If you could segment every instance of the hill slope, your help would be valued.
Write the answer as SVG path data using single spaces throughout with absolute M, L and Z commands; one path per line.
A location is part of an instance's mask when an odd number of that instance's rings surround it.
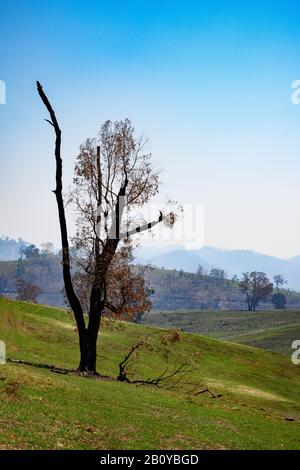
M 224 394 L 221 398 L 213 399 L 206 395 L 188 396 L 181 390 L 171 391 L 110 381 L 89 379 L 77 376 L 56 374 L 44 369 L 10 363 L 0 367 L 0 418 L 2 431 L 0 435 L 0 448 L 79 449 L 226 449 L 257 449 L 276 448 L 300 449 L 300 425 L 300 382 L 299 369 L 283 356 L 244 346 L 184 333 L 181 341 L 170 347 L 173 359 L 194 353 L 193 366 L 197 367 L 189 378 L 203 387 L 209 386 L 213 392 Z M 74 367 L 78 362 L 77 339 L 69 314 L 62 310 L 0 299 L 0 337 L 6 341 L 8 356 L 66 367 Z M 124 351 L 150 329 L 141 325 L 117 323 L 112 331 L 107 326 L 102 333 L 98 351 L 99 367 L 102 373 L 116 376 L 118 363 L 124 355 Z M 161 355 L 149 353 L 143 353 L 132 372 L 135 377 L 148 377 L 161 371 L 164 366 Z
M 262 348 L 290 356 L 292 351 L 291 347 L 292 343 L 295 339 L 300 338 L 300 310 L 273 310 L 271 311 L 259 311 L 255 312 L 241 311 L 178 311 L 170 312 L 152 311 L 146 314 L 142 318 L 142 322 L 150 326 L 155 326 L 167 328 L 179 328 L 186 332 L 203 334 L 212 337 L 240 343 Z

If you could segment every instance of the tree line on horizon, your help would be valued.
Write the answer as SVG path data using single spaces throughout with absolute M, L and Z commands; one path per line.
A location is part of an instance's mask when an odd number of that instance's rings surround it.
M 207 299 L 202 301 L 205 309 L 222 309 L 223 302 L 217 300 L 221 292 L 233 292 L 238 289 L 242 292 L 245 298 L 246 306 L 249 311 L 257 310 L 260 303 L 271 302 L 275 309 L 286 309 L 289 292 L 282 288 L 287 282 L 281 274 L 274 275 L 272 283 L 263 272 L 244 273 L 242 280 L 235 276 L 228 278 L 225 270 L 218 268 L 212 268 L 207 273 L 203 267 L 199 266 L 196 274 L 186 273 L 182 270 L 178 271 L 176 276 L 174 271 L 172 284 L 177 284 L 177 293 L 176 297 L 177 303 L 171 303 L 170 298 L 163 298 L 165 294 L 160 289 L 170 291 L 170 296 L 174 296 L 169 289 L 165 289 L 169 281 L 167 271 L 165 276 L 160 276 L 161 269 L 148 266 L 144 270 L 144 275 L 149 291 L 151 301 L 154 307 L 165 309 L 170 304 L 169 308 L 193 308 L 193 302 L 191 303 L 194 294 L 191 289 L 194 284 L 194 279 L 199 279 L 202 287 L 201 292 L 206 288 L 208 293 Z M 0 294 L 10 289 L 14 291 L 17 299 L 37 302 L 40 294 L 48 290 L 48 285 L 52 285 L 50 291 L 57 293 L 62 291 L 62 279 L 59 272 L 61 252 L 54 250 L 53 244 L 47 242 L 42 244 L 40 248 L 33 244 L 28 244 L 19 250 L 19 259 L 15 262 L 0 262 Z M 87 305 L 85 284 L 81 283 L 80 290 L 80 279 L 75 279 L 82 301 Z M 72 245 L 69 252 L 73 252 Z M 199 305 L 198 299 L 198 308 L 204 308 Z M 178 300 L 181 295 L 183 300 Z M 131 262 L 135 262 L 133 256 Z M 138 312 L 139 317 L 142 312 Z
M 246 297 L 246 300 L 248 311 L 255 311 L 260 303 L 271 297 L 272 304 L 274 305 L 275 309 L 286 309 L 287 300 L 285 294 L 279 290 L 287 283 L 287 281 L 282 274 L 277 274 L 273 276 L 273 284 L 265 273 L 260 271 L 253 271 L 251 272 L 243 272 L 241 280 L 235 274 L 231 279 L 232 282 L 237 284 Z M 225 270 L 218 268 L 211 268 L 207 275 L 211 278 L 217 281 L 223 281 L 227 279 Z M 197 271 L 198 276 L 201 278 L 204 274 L 205 271 L 202 265 L 199 265 Z

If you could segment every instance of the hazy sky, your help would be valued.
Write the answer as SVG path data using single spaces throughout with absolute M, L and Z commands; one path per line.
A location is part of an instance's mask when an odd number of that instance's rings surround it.
M 40 80 L 54 105 L 63 131 L 64 178 L 66 188 L 71 181 L 73 160 L 83 139 L 96 135 L 103 120 L 130 118 L 138 131 L 148 135 L 155 163 L 162 169 L 162 196 L 167 194 L 184 204 L 205 204 L 205 244 L 226 248 L 245 248 L 283 257 L 300 254 L 300 107 L 291 103 L 292 82 L 300 78 L 300 1 L 192 1 L 186 0 L 60 1 L 0 0 L 0 30 L 1 48 L 0 79 L 5 81 L 7 89 L 6 104 L 0 106 L 0 190 L 1 206 L 0 233 L 38 243 L 48 240 L 59 245 L 58 226 L 55 199 L 50 190 L 54 188 L 53 131 L 43 120 L 47 115 L 36 93 L 35 80 Z

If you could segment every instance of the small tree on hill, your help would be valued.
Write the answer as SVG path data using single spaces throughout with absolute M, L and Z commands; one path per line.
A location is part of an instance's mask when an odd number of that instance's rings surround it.
M 279 292 L 278 292 L 274 294 L 271 299 L 273 304 L 276 309 L 285 309 L 286 307 L 287 300 L 285 295 Z
M 31 283 L 24 280 L 18 280 L 16 285 L 17 297 L 18 300 L 34 302 L 35 303 L 37 302 L 37 298 L 41 291 L 41 289 L 37 286 Z
M 243 278 L 239 283 L 239 287 L 246 296 L 247 304 L 249 311 L 255 311 L 259 303 L 260 302 L 265 300 L 269 297 L 273 290 L 273 285 L 268 278 L 265 273 L 255 271 L 250 273 L 243 273 Z
M 204 274 L 205 273 L 204 268 L 200 263 L 197 268 L 197 275 L 201 278 Z
M 285 279 L 283 275 L 279 274 L 276 274 L 273 278 L 275 286 L 278 292 L 280 288 L 281 287 L 285 284 L 287 284 L 287 280 Z
M 22 254 L 25 255 L 26 259 L 33 259 L 39 257 L 40 253 L 39 248 L 38 248 L 34 245 L 32 244 L 27 246 L 22 250 Z
M 209 277 L 213 279 L 218 280 L 220 281 L 225 280 L 226 276 L 225 270 L 218 268 L 211 268 L 210 272 L 209 273 Z
M 42 244 L 41 243 L 41 247 L 40 254 L 45 257 L 45 256 L 49 256 L 54 255 L 54 245 L 50 242 L 46 242 Z

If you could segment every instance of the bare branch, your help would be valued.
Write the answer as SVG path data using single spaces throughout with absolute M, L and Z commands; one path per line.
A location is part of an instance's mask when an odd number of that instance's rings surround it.
M 161 211 L 158 219 L 154 221 L 147 223 L 144 224 L 133 229 L 127 231 L 120 234 L 120 238 L 123 239 L 129 238 L 131 236 L 137 233 L 140 233 L 144 231 L 149 230 L 158 224 L 163 220 L 163 215 Z

